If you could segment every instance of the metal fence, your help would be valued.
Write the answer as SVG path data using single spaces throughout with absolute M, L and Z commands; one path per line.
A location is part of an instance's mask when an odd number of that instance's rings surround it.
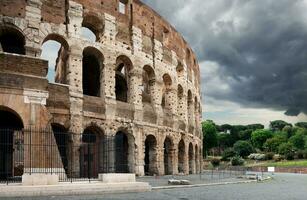
M 60 181 L 89 181 L 97 179 L 99 173 L 111 173 L 115 172 L 128 173 L 129 169 L 126 146 L 121 144 L 121 138 L 117 138 L 108 136 L 102 136 L 90 131 L 79 134 L 30 127 L 22 129 L 0 129 L 0 183 L 10 183 L 21 182 L 23 174 L 33 174 L 38 173 L 57 174 Z

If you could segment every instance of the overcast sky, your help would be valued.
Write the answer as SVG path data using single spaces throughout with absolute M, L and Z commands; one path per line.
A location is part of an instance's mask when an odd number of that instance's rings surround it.
M 220 124 L 226 123 L 237 124 L 262 123 L 266 125 L 272 120 L 281 119 L 294 123 L 298 121 L 307 121 L 307 8 L 307 0 L 167 0 L 142 0 L 153 8 L 159 13 L 166 18 L 184 37 L 191 45 L 198 57 L 201 69 L 203 108 L 203 118 L 213 120 Z
M 240 124 L 261 123 L 267 126 L 271 120 L 280 119 L 293 123 L 300 121 L 307 121 L 307 4 L 307 0 L 143 0 L 171 23 L 184 37 L 191 45 L 197 55 L 201 70 L 203 119 L 211 119 L 220 124 L 228 123 L 233 124 Z M 54 68 L 57 50 L 61 46 L 49 40 L 43 47 L 43 58 L 48 59 L 50 68 Z M 83 34 L 89 37 L 90 33 L 83 29 Z M 49 70 L 49 80 L 53 75 L 52 70 Z

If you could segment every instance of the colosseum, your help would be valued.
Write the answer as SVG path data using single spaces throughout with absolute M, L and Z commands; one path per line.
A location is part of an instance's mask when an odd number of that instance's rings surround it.
M 202 161 L 202 147 L 200 77 L 199 66 L 194 53 L 182 36 L 164 19 L 149 7 L 138 0 L 0 0 L 0 160 L 0 179 L 14 178 L 30 170 L 34 172 L 42 172 L 48 168 L 62 171 L 68 176 L 96 176 L 100 173 L 134 173 L 139 176 L 150 175 L 192 174 L 200 172 Z M 42 46 L 49 41 L 54 41 L 60 44 L 54 69 L 48 66 L 48 61 L 42 59 Z M 95 36 L 93 41 L 82 34 L 82 30 L 88 30 Z M 47 80 L 48 70 L 54 70 L 54 82 Z

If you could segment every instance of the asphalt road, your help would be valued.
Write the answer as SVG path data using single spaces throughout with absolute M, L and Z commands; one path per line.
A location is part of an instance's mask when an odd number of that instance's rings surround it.
M 112 194 L 100 196 L 78 196 L 56 197 L 47 197 L 25 198 L 4 198 L 10 200 L 16 199 L 21 200 L 94 200 L 98 199 L 127 200 L 136 200 L 140 199 L 153 200 L 188 200 L 193 199 L 216 200 L 288 200 L 307 200 L 307 175 L 283 174 L 273 175 L 273 180 L 262 183 L 255 183 L 243 184 L 227 185 L 200 187 L 181 189 L 159 190 L 155 190 L 151 192 L 143 193 L 117 194 Z

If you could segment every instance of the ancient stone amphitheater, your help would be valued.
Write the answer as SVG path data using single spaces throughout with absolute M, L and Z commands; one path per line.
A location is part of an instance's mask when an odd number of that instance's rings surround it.
M 137 0 L 0 0 L 0 99 L 0 141 L 15 141 L 11 144 L 0 148 L 1 174 L 8 170 L 11 177 L 20 166 L 26 167 L 25 161 L 17 166 L 15 145 L 27 141 L 15 139 L 16 134 L 11 131 L 9 137 L 4 129 L 24 130 L 28 127 L 50 128 L 54 132 L 63 132 L 72 133 L 82 136 L 81 142 L 73 137 L 61 139 L 57 134 L 48 139 L 52 145 L 65 145 L 69 143 L 80 148 L 69 153 L 73 156 L 65 160 L 64 157 L 67 153 L 64 147 L 58 147 L 58 153 L 63 160 L 59 168 L 74 168 L 74 172 L 78 172 L 84 167 L 81 161 L 88 159 L 88 167 L 95 165 L 96 177 L 105 157 L 111 167 L 107 172 L 126 172 L 141 175 L 153 175 L 198 173 L 201 169 L 202 149 L 200 79 L 199 66 L 194 53 L 182 36 L 166 21 L 149 7 Z M 55 41 L 61 44 L 55 68 L 55 83 L 47 80 L 48 62 L 41 58 L 43 44 L 49 41 Z M 88 149 L 88 157 L 77 156 L 81 151 L 81 143 L 93 143 L 98 150 L 93 156 Z M 39 163 L 46 158 L 40 157 L 29 165 L 36 170 L 49 166 Z M 102 158 L 101 149 L 106 149 L 103 145 L 113 146 L 113 150 Z M 88 39 L 81 32 L 86 29 L 95 35 L 95 40 Z M 114 138 L 111 142 L 101 142 L 107 138 Z M 26 159 L 31 154 L 23 154 L 22 159 Z M 38 144 L 44 140 L 37 139 Z M 90 135 L 95 139 L 88 139 Z M 32 136 L 31 141 L 36 139 Z M 71 164 L 73 159 L 75 164 Z

